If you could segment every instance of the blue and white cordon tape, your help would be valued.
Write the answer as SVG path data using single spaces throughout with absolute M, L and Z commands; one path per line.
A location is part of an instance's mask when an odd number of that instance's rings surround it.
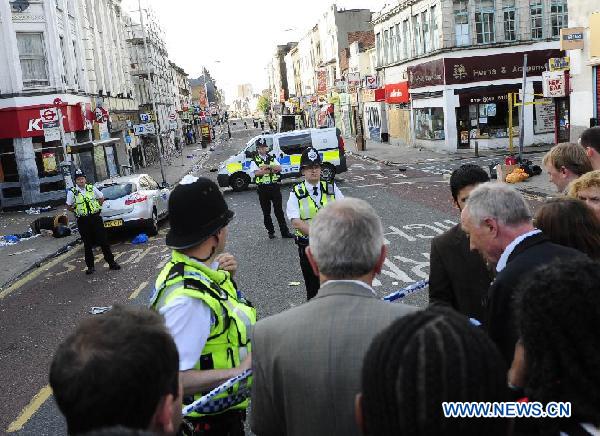
M 183 408 L 182 413 L 185 416 L 192 412 L 203 413 L 217 413 L 243 401 L 250 395 L 250 389 L 247 387 L 241 389 L 235 394 L 226 398 L 214 399 L 217 395 L 231 388 L 237 383 L 241 382 L 249 378 L 252 374 L 252 370 L 248 369 L 239 375 L 228 380 L 197 400 Z M 422 280 L 383 297 L 383 301 L 393 302 L 425 288 L 429 285 L 429 280 Z

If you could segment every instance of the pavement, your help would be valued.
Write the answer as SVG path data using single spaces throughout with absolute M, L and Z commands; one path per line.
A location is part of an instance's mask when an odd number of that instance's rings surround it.
M 3 260 L 3 267 L 0 271 L 0 294 L 22 276 L 62 253 L 71 249 L 80 243 L 79 234 L 75 232 L 72 236 L 58 239 L 51 236 L 40 236 L 30 239 L 21 241 L 15 245 L 0 246 L 0 256 Z M 206 160 L 208 155 L 212 153 L 218 153 L 221 148 L 221 141 L 217 140 L 211 144 L 215 146 L 216 152 L 211 152 L 209 148 L 203 149 L 199 143 L 185 146 L 181 157 L 175 158 L 170 165 L 165 164 L 165 171 L 166 181 L 172 186 L 176 185 L 187 173 L 196 171 L 202 167 L 202 162 Z M 45 216 L 54 216 L 58 214 L 67 214 L 70 220 L 74 220 L 73 215 L 63 206 L 57 206 L 38 214 L 28 214 L 24 211 L 0 212 L 0 236 L 25 233 L 34 219 Z M 140 173 L 148 174 L 158 181 L 162 181 L 160 165 L 156 163 L 140 170 Z M 244 137 L 248 136 L 253 129 L 238 133 Z M 217 138 L 221 137 L 217 133 Z
M 434 174 L 450 174 L 452 170 L 463 164 L 470 163 L 478 164 L 487 168 L 491 165 L 503 162 L 505 156 L 509 154 L 506 149 L 493 149 L 479 150 L 479 156 L 475 156 L 474 149 L 458 150 L 454 152 L 436 151 L 420 147 L 399 146 L 367 140 L 365 150 L 357 150 L 355 138 L 344 138 L 347 152 L 351 155 L 364 160 L 368 160 L 385 165 L 423 169 Z M 544 171 L 541 175 L 534 176 L 514 186 L 528 196 L 543 199 L 558 195 L 556 188 L 550 181 Z M 534 165 L 538 165 L 543 168 L 541 161 L 544 155 L 553 145 L 549 144 L 544 144 L 524 147 L 524 158 L 532 161 Z

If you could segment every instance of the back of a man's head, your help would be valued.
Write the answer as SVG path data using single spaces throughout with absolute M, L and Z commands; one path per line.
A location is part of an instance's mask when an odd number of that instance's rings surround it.
M 352 198 L 347 198 L 330 203 L 310 222 L 310 249 L 321 274 L 331 279 L 347 279 L 360 277 L 366 275 L 374 270 L 381 255 L 383 244 L 383 227 L 380 219 L 372 207 L 363 200 Z
M 468 211 L 472 221 L 475 223 L 480 223 L 487 218 L 493 218 L 504 225 L 513 226 L 531 222 L 532 214 L 531 209 L 522 195 L 515 189 L 507 184 L 495 182 L 488 182 L 480 185 L 472 191 L 467 202 Z
M 453 199 L 456 201 L 461 190 L 467 187 L 477 185 L 483 183 L 488 182 L 490 179 L 486 171 L 478 165 L 472 164 L 464 164 L 452 172 L 450 179 L 450 186 Z
M 600 126 L 597 126 L 586 129 L 581 135 L 579 141 L 581 146 L 593 148 L 596 152 L 600 154 Z
M 179 357 L 174 341 L 166 329 L 160 315 L 147 309 L 130 309 L 117 306 L 108 313 L 84 320 L 73 333 L 58 347 L 50 368 L 50 383 L 57 403 L 67 422 L 69 434 L 79 434 L 106 427 L 121 426 L 134 429 L 148 429 L 156 410 L 163 398 L 171 393 L 176 399 L 179 392 L 178 369 Z

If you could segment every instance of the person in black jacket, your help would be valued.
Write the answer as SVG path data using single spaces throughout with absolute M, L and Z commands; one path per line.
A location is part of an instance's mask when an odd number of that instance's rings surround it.
M 499 348 L 506 361 L 507 365 L 511 365 L 518 336 L 512 304 L 515 288 L 536 268 L 546 264 L 557 258 L 575 258 L 584 256 L 580 251 L 552 243 L 549 239 L 533 226 L 531 209 L 520 193 L 515 189 L 505 184 L 488 182 L 481 185 L 471 192 L 461 216 L 461 223 L 470 240 L 470 248 L 478 250 L 488 262 L 495 264 L 497 275 L 489 290 L 486 303 L 486 317 L 485 324 L 489 335 Z
M 431 305 L 441 304 L 449 306 L 468 317 L 483 321 L 483 313 L 482 300 L 486 295 L 493 277 L 492 273 L 481 256 L 469 248 L 469 240 L 459 224 L 433 239 L 431 244 L 430 259 L 429 292 L 429 301 Z M 489 176 L 480 166 L 472 164 L 466 164 L 453 171 L 450 180 L 450 187 L 454 204 L 461 212 L 471 192 L 478 185 L 489 181 Z

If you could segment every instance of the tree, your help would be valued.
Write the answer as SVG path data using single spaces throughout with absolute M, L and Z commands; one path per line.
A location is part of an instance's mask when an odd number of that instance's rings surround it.
M 266 115 L 268 114 L 270 108 L 270 104 L 268 99 L 264 96 L 260 96 L 257 103 L 257 110 L 258 110 Z

